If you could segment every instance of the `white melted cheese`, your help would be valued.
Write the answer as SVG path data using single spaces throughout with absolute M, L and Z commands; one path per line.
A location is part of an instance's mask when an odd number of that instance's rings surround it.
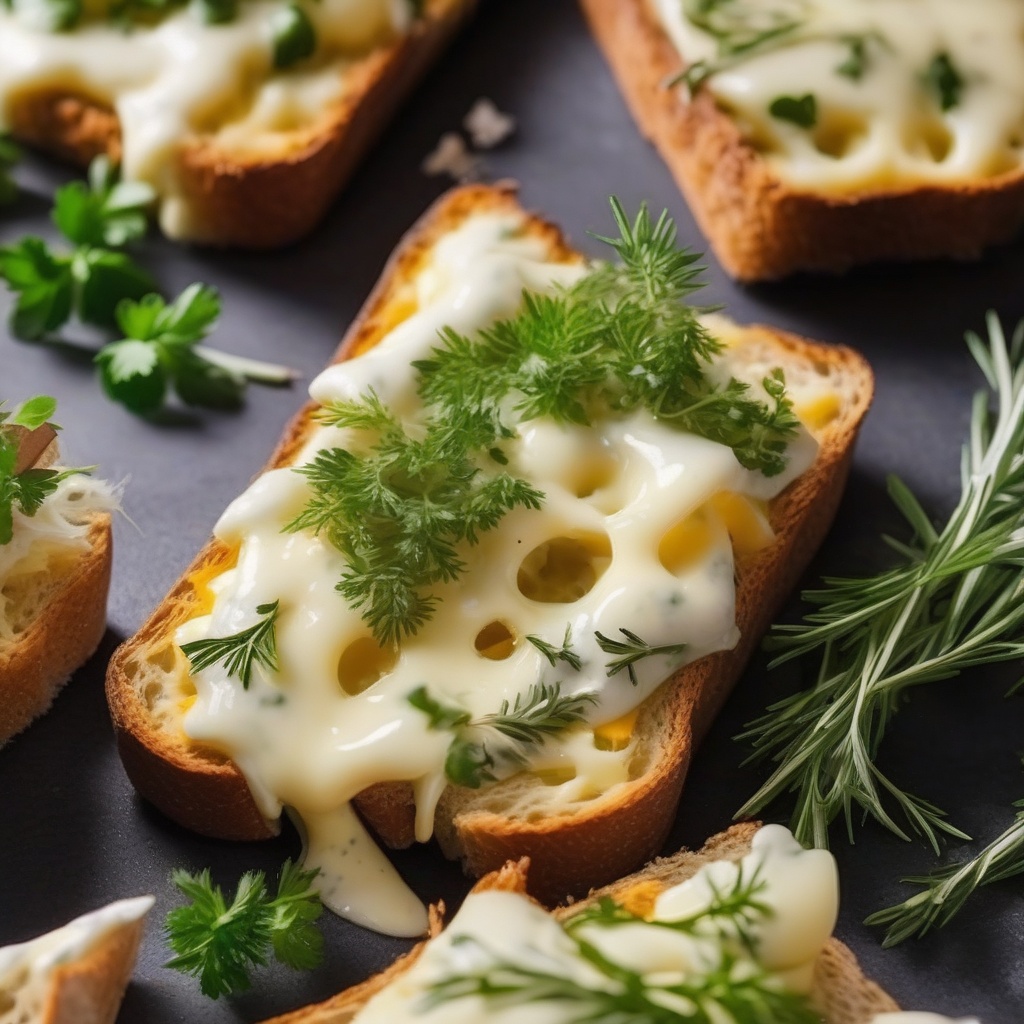
M 47 570 L 55 555 L 82 553 L 88 549 L 89 520 L 95 514 L 114 510 L 118 504 L 117 494 L 110 484 L 84 475 L 74 475 L 61 481 L 53 493 L 48 495 L 34 515 L 28 516 L 16 506 L 13 510 L 12 539 L 6 544 L 0 544 L 0 645 L 13 639 L 12 620 L 16 611 L 8 607 L 10 600 L 4 591 L 6 586 L 14 579 Z
M 1012 0 L 737 0 L 732 9 L 756 19 L 775 12 L 800 19 L 802 28 L 748 55 L 721 60 L 721 69 L 703 83 L 782 179 L 797 186 L 835 192 L 926 183 L 951 184 L 973 181 L 1020 169 L 1024 158 L 1024 4 Z M 720 63 L 716 40 L 685 18 L 683 0 L 648 0 L 686 62 Z M 957 104 L 944 112 L 934 91 L 925 85 L 926 70 L 938 54 L 946 54 L 963 81 Z M 768 108 L 777 97 L 801 97 L 811 94 L 817 102 L 817 124 L 809 129 L 772 116 Z M 840 74 L 836 69 L 850 57 L 849 36 L 865 36 L 866 65 L 859 79 Z
M 21 96 L 53 89 L 91 98 L 114 108 L 121 126 L 123 147 L 122 170 L 126 179 L 150 183 L 162 199 L 159 215 L 162 228 L 172 238 L 203 239 L 204 226 L 193 218 L 179 187 L 177 152 L 184 142 L 205 135 L 230 151 L 272 152 L 286 144 L 286 133 L 312 123 L 346 95 L 346 70 L 375 47 L 393 40 L 408 28 L 412 9 L 407 0 L 320 0 L 301 4 L 317 32 L 318 50 L 314 58 L 286 71 L 274 71 L 271 19 L 284 5 L 283 0 L 240 0 L 236 18 L 227 24 L 207 25 L 194 7 L 186 5 L 152 24 L 123 27 L 96 13 L 70 32 L 52 32 L 36 25 L 32 0 L 16 0 L 12 11 L 0 4 L 0 129 Z
M 436 615 L 402 646 L 372 685 L 355 685 L 343 669 L 353 651 L 376 648 L 366 623 L 334 590 L 346 563 L 324 536 L 282 531 L 311 495 L 306 480 L 290 467 L 266 473 L 229 507 L 214 531 L 226 544 L 238 546 L 237 565 L 210 583 L 215 596 L 212 613 L 184 624 L 176 642 L 233 634 L 257 622 L 257 606 L 280 600 L 276 631 L 280 672 L 256 670 L 247 689 L 217 665 L 196 674 L 197 699 L 183 721 L 190 738 L 225 751 L 242 770 L 263 813 L 273 819 L 287 806 L 303 821 L 308 837 L 307 865 L 321 867 L 325 903 L 347 917 L 394 934 L 417 934 L 425 928 L 426 914 L 367 836 L 348 806 L 354 795 L 377 781 L 410 780 L 417 796 L 417 838 L 430 838 L 436 801 L 446 785 L 443 765 L 452 734 L 436 729 L 406 699 L 418 687 L 477 716 L 493 713 L 537 683 L 560 683 L 563 695 L 587 692 L 597 697 L 588 726 L 550 740 L 531 756 L 531 768 L 568 776 L 558 795 L 566 802 L 593 797 L 627 780 L 630 751 L 599 750 L 592 729 L 638 706 L 679 664 L 736 644 L 733 550 L 724 524 L 708 519 L 709 544 L 682 568 L 668 569 L 658 556 L 666 532 L 722 490 L 768 498 L 811 463 L 817 445 L 806 435 L 794 444 L 786 473 L 770 480 L 742 468 L 729 448 L 662 426 L 644 411 L 586 429 L 541 419 L 520 424 L 517 438 L 505 447 L 513 475 L 524 477 L 546 494 L 542 510 L 515 509 L 474 545 L 459 548 L 467 570 L 456 582 L 432 588 L 440 600 Z M 469 334 L 518 309 L 523 290 L 544 291 L 579 278 L 583 266 L 546 262 L 544 242 L 520 234 L 521 221 L 514 216 L 478 215 L 443 239 L 415 281 L 417 311 L 366 354 L 327 369 L 310 387 L 317 402 L 359 397 L 371 388 L 408 423 L 421 411 L 411 361 L 428 356 L 443 325 Z M 570 598 L 536 600 L 519 574 L 529 553 L 561 537 L 592 575 Z M 598 647 L 595 632 L 617 638 L 628 629 L 652 645 L 687 643 L 686 653 L 645 658 L 636 664 L 636 687 L 624 672 L 608 678 L 609 656 Z M 582 668 L 551 664 L 526 637 L 534 634 L 559 649 L 568 625 Z M 308 463 L 320 449 L 351 443 L 349 431 L 320 427 L 298 458 Z M 496 623 L 515 641 L 497 660 L 480 654 L 478 637 Z
M 444 932 L 429 942 L 414 965 L 371 999 L 353 1020 L 359 1024 L 400 1024 L 407 1021 L 442 1021 L 451 1024 L 564 1024 L 580 1019 L 581 1006 L 571 1001 L 540 1000 L 510 1007 L 475 995 L 444 1001 L 429 1009 L 423 1003 L 428 990 L 439 981 L 478 973 L 498 961 L 533 968 L 574 980 L 587 989 L 608 989 L 610 980 L 580 957 L 575 943 L 552 916 L 520 894 L 501 892 L 471 893 Z M 752 925 L 758 965 L 776 974 L 780 983 L 793 992 L 809 991 L 814 963 L 835 926 L 838 907 L 838 886 L 834 858 L 825 851 L 804 851 L 785 828 L 770 824 L 755 834 L 751 852 L 738 863 L 719 861 L 708 865 L 691 878 L 659 895 L 651 919 L 668 922 L 689 917 L 711 906 L 714 889 L 730 891 L 742 869 L 744 879 L 756 877 L 765 885 L 756 897 L 772 908 L 771 916 Z M 723 961 L 721 939 L 709 933 L 693 935 L 640 922 L 612 927 L 589 922 L 575 933 L 616 965 L 642 974 L 648 984 L 668 987 L 712 969 Z M 730 943 L 730 951 L 742 960 L 749 956 L 737 943 Z M 670 1008 L 672 996 L 662 992 L 657 999 Z M 732 1021 L 726 1013 L 715 1020 Z
M 931 1012 L 913 1011 L 902 1011 L 879 1014 L 872 1018 L 871 1024 L 981 1024 L 976 1018 L 951 1018 Z
M 79 917 L 62 927 L 30 941 L 0 948 L 0 1024 L 20 1024 L 27 1021 L 41 1020 L 51 979 L 55 971 L 86 956 L 114 929 L 140 920 L 154 904 L 154 897 L 146 896 L 116 902 L 98 910 Z

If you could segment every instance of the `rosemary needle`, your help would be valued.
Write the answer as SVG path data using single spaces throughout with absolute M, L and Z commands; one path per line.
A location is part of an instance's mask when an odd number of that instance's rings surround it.
M 777 627 L 771 640 L 780 653 L 773 664 L 816 652 L 821 665 L 814 687 L 776 703 L 741 736 L 755 746 L 755 757 L 776 762 L 771 776 L 737 814 L 752 815 L 787 793 L 796 793 L 793 831 L 802 842 L 826 847 L 830 822 L 842 814 L 851 837 L 856 807 L 905 839 L 916 832 L 937 848 L 939 831 L 966 838 L 933 803 L 907 793 L 874 762 L 888 724 L 911 688 L 954 676 L 967 667 L 1024 656 L 1024 324 L 1019 325 L 1008 344 L 996 316 L 988 315 L 989 343 L 970 333 L 966 340 L 995 397 L 994 410 L 985 391 L 975 396 L 969 437 L 961 462 L 962 497 L 945 526 L 937 531 L 907 487 L 892 478 L 889 493 L 915 533 L 910 544 L 890 542 L 903 558 L 899 565 L 874 577 L 826 580 L 827 588 L 804 595 L 816 608 L 802 625 Z

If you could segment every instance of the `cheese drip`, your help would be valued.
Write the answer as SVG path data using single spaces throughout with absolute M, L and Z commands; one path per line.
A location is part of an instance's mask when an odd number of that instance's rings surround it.
M 608 989 L 609 979 L 580 957 L 576 945 L 552 916 L 518 893 L 472 892 L 443 934 L 430 941 L 416 963 L 370 1000 L 353 1020 L 361 1024 L 444 1021 L 449 1024 L 566 1024 L 580 1019 L 580 1006 L 570 1001 L 541 1000 L 510 1006 L 478 996 L 447 1000 L 427 1010 L 423 1000 L 433 984 L 449 978 L 475 974 L 496 962 L 518 964 L 573 979 L 585 988 Z M 756 898 L 771 908 L 771 917 L 759 919 L 752 927 L 757 965 L 776 974 L 779 983 L 795 993 L 810 990 L 814 963 L 834 928 L 838 907 L 838 888 L 835 861 L 827 851 L 804 851 L 784 827 L 769 824 L 755 835 L 751 852 L 739 862 L 713 861 L 688 880 L 658 896 L 651 919 L 668 922 L 685 918 L 710 907 L 714 889 L 729 892 L 742 872 L 744 879 L 756 877 L 763 885 Z M 577 934 L 615 964 L 643 975 L 651 985 L 668 986 L 696 976 L 722 961 L 722 940 L 711 931 L 694 935 L 640 922 L 611 927 L 597 923 L 582 924 Z M 749 957 L 736 943 L 730 943 L 731 953 Z
M 531 754 L 531 769 L 552 775 L 564 802 L 589 798 L 627 780 L 631 747 L 599 750 L 591 728 L 629 713 L 682 663 L 736 644 L 733 556 L 727 524 L 704 508 L 721 491 L 768 499 L 811 462 L 817 446 L 806 433 L 793 443 L 787 472 L 771 480 L 742 468 L 729 448 L 661 425 L 644 411 L 586 428 L 540 419 L 520 424 L 516 438 L 504 447 L 512 474 L 526 479 L 545 494 L 542 511 L 517 509 L 459 553 L 467 568 L 456 582 L 431 588 L 440 599 L 436 615 L 394 653 L 378 648 L 365 622 L 334 590 L 346 563 L 324 536 L 281 531 L 302 509 L 310 493 L 305 478 L 289 467 L 266 473 L 229 507 L 214 532 L 239 552 L 236 566 L 209 584 L 215 596 L 212 612 L 182 626 L 177 642 L 234 634 L 256 622 L 256 607 L 277 600 L 278 675 L 257 668 L 247 689 L 216 665 L 196 674 L 197 699 L 183 721 L 189 737 L 225 751 L 244 773 L 260 808 L 270 818 L 289 806 L 305 824 L 311 844 L 306 862 L 320 867 L 326 904 L 344 915 L 397 934 L 417 934 L 426 925 L 423 910 L 391 883 L 396 878 L 347 808 L 354 795 L 377 781 L 410 780 L 417 795 L 417 838 L 430 838 L 436 801 L 446 785 L 444 762 L 451 735 L 409 704 L 408 694 L 424 684 L 436 699 L 465 708 L 474 718 L 494 712 L 536 683 L 560 684 L 562 693 L 595 695 L 589 725 L 550 740 Z M 365 354 L 327 369 L 310 390 L 317 402 L 359 397 L 372 388 L 397 415 L 412 421 L 420 410 L 412 361 L 428 356 L 443 325 L 471 333 L 518 309 L 524 289 L 542 292 L 578 279 L 582 266 L 548 262 L 543 241 L 522 235 L 519 217 L 478 214 L 440 241 L 414 282 L 416 312 Z M 647 657 L 635 665 L 635 687 L 624 672 L 611 678 L 595 633 L 616 637 L 627 628 L 653 646 L 686 643 L 686 652 Z M 693 515 L 702 521 L 701 544 L 665 555 L 662 540 Z M 581 668 L 548 661 L 527 636 L 561 647 L 568 625 Z M 297 461 L 309 462 L 320 449 L 350 443 L 349 431 L 323 427 L 310 439 Z M 371 879 L 385 880 L 394 899 L 371 887 Z
M 12 108 L 26 95 L 44 92 L 71 93 L 114 108 L 120 122 L 123 147 L 122 168 L 125 179 L 148 182 L 162 199 L 159 214 L 162 229 L 172 238 L 203 239 L 204 226 L 192 217 L 178 180 L 178 147 L 201 135 L 234 152 L 273 153 L 286 144 L 288 133 L 311 124 L 345 96 L 348 69 L 376 47 L 392 41 L 408 28 L 412 7 L 404 0 L 320 0 L 301 4 L 317 33 L 318 55 L 294 68 L 276 73 L 273 63 L 272 17 L 283 7 L 282 0 L 241 0 L 235 19 L 225 24 L 205 24 L 199 12 L 189 5 L 173 11 L 152 24 L 136 24 L 126 28 L 97 11 L 72 31 L 52 32 L 38 26 L 34 13 L 42 0 L 15 0 L 12 10 L 0 4 L 0 129 L 10 120 Z
M 752 25 L 774 14 L 799 26 L 746 55 L 720 57 L 717 41 L 687 19 L 683 0 L 648 0 L 687 64 L 703 61 L 720 69 L 703 83 L 781 178 L 795 186 L 837 192 L 923 184 L 960 184 L 1020 170 L 1024 156 L 1024 7 L 1016 0 L 772 0 L 738 0 L 725 8 Z M 772 115 L 769 108 L 780 97 L 814 97 L 816 122 L 807 128 Z M 962 83 L 946 97 L 955 101 L 946 110 L 939 89 L 926 81 L 934 61 L 944 55 Z M 850 40 L 860 40 L 855 54 Z

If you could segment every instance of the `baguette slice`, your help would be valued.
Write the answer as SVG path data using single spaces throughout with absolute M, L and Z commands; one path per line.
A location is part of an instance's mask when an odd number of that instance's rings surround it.
M 608 897 L 640 914 L 648 911 L 659 893 L 690 878 L 706 864 L 719 860 L 737 861 L 749 852 L 751 839 L 759 826 L 754 823 L 743 823 L 711 838 L 699 852 L 683 850 L 671 856 L 657 859 L 635 874 L 593 892 L 584 900 L 552 911 L 557 919 L 564 921 L 601 898 Z M 825 1024 L 868 1024 L 875 1014 L 899 1010 L 897 1004 L 876 984 L 864 976 L 850 950 L 836 939 L 830 939 L 815 965 L 812 999 Z M 325 1001 L 272 1019 L 263 1024 L 347 1024 L 371 997 L 411 966 L 423 947 L 423 943 L 386 971 Z M 479 880 L 473 891 L 499 890 L 524 893 L 533 888 L 528 881 L 529 861 L 511 863 Z
M 215 245 L 266 248 L 286 245 L 310 231 L 324 214 L 397 110 L 474 9 L 476 0 L 425 0 L 422 13 L 407 33 L 389 45 L 374 50 L 345 71 L 349 84 L 344 94 L 310 124 L 294 128 L 264 150 L 242 150 L 219 143 L 212 134 L 199 132 L 182 139 L 176 153 L 179 186 L 190 210 L 187 240 Z M 121 129 L 113 106 L 89 93 L 84 84 L 81 92 L 57 85 L 23 91 L 12 97 L 6 113 L 12 135 L 44 151 L 83 166 L 103 152 L 117 162 L 121 155 Z
M 690 103 L 683 87 L 669 87 L 686 65 L 646 0 L 579 0 L 642 134 L 654 144 L 683 192 L 698 223 L 725 269 L 740 280 L 774 279 L 803 270 L 838 272 L 870 261 L 978 257 L 986 247 L 1012 239 L 1024 222 L 1024 172 L 1016 169 L 963 185 L 896 185 L 836 196 L 797 188 L 782 182 L 705 88 Z
M 0 949 L 0 1024 L 113 1024 L 132 972 L 142 935 L 145 915 L 154 903 L 152 896 L 120 901 L 76 919 L 61 928 L 25 943 Z
M 479 876 L 523 855 L 531 857 L 531 890 L 550 904 L 622 876 L 657 853 L 672 823 L 694 743 L 703 735 L 779 605 L 796 582 L 832 520 L 849 467 L 856 433 L 872 396 L 872 377 L 864 360 L 847 349 L 830 348 L 761 328 L 731 329 L 759 366 L 785 365 L 788 376 L 828 382 L 839 398 L 836 416 L 819 432 L 820 450 L 814 465 L 770 504 L 769 517 L 777 535 L 773 544 L 740 561 L 736 616 L 743 636 L 736 648 L 687 665 L 643 704 L 637 726 L 640 742 L 632 763 L 632 780 L 596 798 L 565 806 L 551 803 L 551 788 L 529 772 L 477 791 L 448 786 L 435 815 L 435 831 L 447 856 L 461 859 L 469 873 Z M 207 545 L 142 628 L 115 653 L 108 671 L 108 696 L 122 760 L 136 789 L 182 825 L 211 836 L 249 840 L 271 835 L 278 825 L 260 815 L 240 771 L 223 756 L 188 742 L 181 727 L 180 694 L 167 692 L 167 670 L 183 661 L 173 642 L 178 625 L 199 613 L 202 583 L 226 563 L 229 553 L 216 540 Z M 402 287 L 438 238 L 465 218 L 480 211 L 518 211 L 512 189 L 474 186 L 453 191 L 428 212 L 399 248 L 337 354 L 338 360 L 371 347 L 409 311 Z M 386 782 L 366 789 L 356 800 L 359 811 L 386 844 L 400 848 L 414 841 L 412 785 Z M 309 406 L 293 421 L 269 466 L 286 465 L 311 430 Z M 554 261 L 578 260 L 552 225 L 520 212 L 531 233 L 545 242 Z
M 0 583 L 0 594 L 5 600 L 14 635 L 10 641 L 0 637 L 0 746 L 48 709 L 71 674 L 93 655 L 105 632 L 107 599 L 112 565 L 111 518 L 107 513 L 94 513 L 87 518 L 86 549 L 55 549 L 44 571 L 16 575 Z M 49 464 L 58 458 L 55 441 L 32 464 Z

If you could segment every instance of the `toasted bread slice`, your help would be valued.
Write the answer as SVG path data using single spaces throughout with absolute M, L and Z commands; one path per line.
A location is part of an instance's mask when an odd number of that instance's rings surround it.
M 872 396 L 872 376 L 863 360 L 849 350 L 818 345 L 765 329 L 722 327 L 757 369 L 784 365 L 789 382 L 826 384 L 835 405 L 817 435 L 820 447 L 812 467 L 771 502 L 767 513 L 776 536 L 768 547 L 738 559 L 737 602 L 738 647 L 688 664 L 641 706 L 629 780 L 594 798 L 566 800 L 530 772 L 475 791 L 449 786 L 439 804 L 433 825 L 447 855 L 461 858 L 470 874 L 481 875 L 516 857 L 530 855 L 532 891 L 551 903 L 626 874 L 658 851 L 673 819 L 693 746 L 702 737 L 785 595 L 790 591 L 830 524 L 848 471 L 857 430 Z M 269 836 L 278 826 L 260 813 L 239 770 L 224 756 L 187 740 L 181 724 L 188 693 L 187 664 L 173 640 L 178 626 L 202 613 L 206 581 L 231 565 L 233 553 L 216 540 L 208 544 L 141 629 L 116 652 L 108 672 L 108 695 L 122 759 L 137 790 L 181 824 L 209 835 L 248 840 Z M 553 226 L 520 210 L 510 189 L 473 187 L 456 190 L 437 204 L 404 240 L 337 354 L 339 360 L 368 349 L 410 313 L 407 283 L 437 242 L 468 217 L 484 211 L 509 211 L 522 220 L 525 230 L 543 242 L 554 262 L 579 260 Z M 414 804 L 411 784 L 388 782 L 365 789 L 355 801 L 362 815 L 384 842 L 398 848 L 414 840 Z M 284 466 L 293 460 L 313 428 L 308 405 L 290 426 L 269 467 Z
M 145 915 L 154 902 L 151 896 L 121 901 L 80 917 L 59 929 L 22 944 L 0 948 L 0 1024 L 113 1024 L 134 966 L 143 930 Z
M 652 9 L 652 0 L 579 0 L 643 135 L 652 141 L 681 188 L 698 223 L 725 269 L 740 280 L 774 279 L 802 270 L 837 272 L 871 261 L 977 257 L 986 247 L 1012 238 L 1024 222 L 1024 171 L 1018 166 L 974 180 L 938 184 L 915 181 L 895 181 L 838 193 L 787 184 L 729 115 L 722 110 L 709 90 L 701 87 L 691 101 L 683 85 L 672 85 L 687 66 Z
M 750 852 L 750 842 L 758 827 L 755 823 L 743 823 L 711 838 L 699 852 L 683 850 L 671 856 L 658 859 L 633 875 L 593 892 L 585 899 L 553 911 L 555 918 L 564 921 L 606 896 L 642 916 L 648 913 L 659 893 L 686 880 L 707 864 L 721 860 L 737 861 Z M 895 1011 L 899 1008 L 892 998 L 863 974 L 850 950 L 836 939 L 830 939 L 816 962 L 811 997 L 825 1024 L 869 1024 L 875 1014 Z M 274 1018 L 264 1024 L 347 1024 L 372 996 L 392 982 L 413 964 L 425 944 L 421 944 L 386 971 L 323 1002 Z M 496 890 L 525 893 L 532 888 L 528 881 L 529 861 L 513 862 L 479 880 L 473 892 Z M 500 930 L 502 923 L 495 921 L 495 931 Z
M 193 127 L 179 142 L 173 154 L 173 169 L 160 169 L 160 178 L 174 180 L 178 211 L 162 219 L 165 232 L 173 237 L 208 244 L 264 248 L 286 245 L 304 235 L 317 223 L 399 107 L 475 7 L 475 0 L 425 0 L 422 12 L 405 33 L 354 61 L 341 61 L 337 74 L 346 78 L 343 92 L 311 120 L 302 120 L 292 128 L 265 132 L 262 141 L 223 139 L 216 131 Z M 0 100 L 0 119 L 6 119 L 14 136 L 44 151 L 82 165 L 103 152 L 118 161 L 122 153 L 122 130 L 114 105 L 86 80 L 76 87 L 44 81 Z
M 48 709 L 71 674 L 93 655 L 106 629 L 106 610 L 112 563 L 111 517 L 105 510 L 77 512 L 71 503 L 65 520 L 72 526 L 69 537 L 40 539 L 37 551 L 30 550 L 0 574 L 0 746 Z M 57 458 L 55 441 L 44 451 L 31 453 L 31 464 L 50 463 Z M 28 445 L 19 454 L 28 458 Z

